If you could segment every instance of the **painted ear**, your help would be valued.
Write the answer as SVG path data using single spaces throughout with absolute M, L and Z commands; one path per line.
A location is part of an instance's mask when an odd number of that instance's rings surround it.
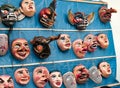
M 88 25 L 92 23 L 94 20 L 95 15 L 93 11 L 92 14 L 91 12 L 88 16 L 87 15 Z
M 34 39 L 30 41 L 31 44 L 35 44 L 36 37 L 34 37 Z
M 74 25 L 74 16 L 72 12 L 71 13 L 71 9 L 69 9 L 68 14 L 68 19 L 71 24 Z

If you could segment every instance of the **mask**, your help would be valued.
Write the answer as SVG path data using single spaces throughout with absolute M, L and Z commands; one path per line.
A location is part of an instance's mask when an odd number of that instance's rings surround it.
M 11 76 L 7 75 L 0 75 L 0 88 L 14 88 L 14 87 L 13 78 L 12 80 Z
M 109 63 L 105 62 L 101 62 L 99 65 L 99 69 L 101 73 L 102 76 L 106 78 L 109 77 L 110 74 L 112 73 L 111 68 Z
M 30 77 L 29 72 L 27 68 L 20 68 L 16 70 L 14 74 L 16 82 L 22 85 L 26 85 L 30 80 Z
M 106 23 L 110 21 L 111 19 L 111 13 L 116 13 L 117 11 L 116 10 L 112 8 L 108 9 L 106 6 L 102 6 L 99 10 L 99 14 L 100 20 L 104 23 Z
M 94 13 L 92 13 L 87 16 L 85 14 L 81 12 L 75 12 L 77 13 L 73 14 L 70 9 L 68 12 L 68 19 L 71 24 L 76 26 L 77 29 L 81 30 L 85 30 L 88 25 L 94 20 Z
M 56 71 L 52 72 L 51 72 L 49 76 L 49 80 L 50 84 L 52 87 L 53 88 L 60 88 L 62 85 L 62 76 L 60 72 Z
M 84 43 L 83 42 L 81 39 L 78 39 L 74 41 L 72 45 L 73 49 L 74 52 L 77 57 L 82 58 L 84 57 L 87 52 L 87 45 Z
M 12 53 L 14 57 L 20 60 L 25 60 L 23 59 L 27 58 L 30 53 L 30 49 L 28 45 L 28 43 L 25 39 L 21 38 L 17 38 L 19 39 L 15 39 L 12 43 Z
M 0 56 L 5 55 L 7 53 L 8 49 L 8 36 L 5 34 L 0 34 Z
M 84 43 L 88 45 L 87 46 L 88 51 L 93 52 L 96 50 L 98 45 L 96 36 L 92 35 L 93 34 L 88 34 L 84 39 Z
M 80 65 L 76 66 L 73 70 L 73 73 L 77 82 L 80 84 L 84 83 L 88 80 L 89 76 L 89 72 L 87 68 L 86 67 L 82 65 Z
M 67 34 L 60 34 L 60 36 L 58 40 L 57 41 L 58 46 L 62 51 L 69 50 L 71 47 L 71 43 L 70 36 Z
M 0 11 L 0 12 L 2 23 L 6 25 L 7 26 L 12 27 L 17 20 L 17 16 L 15 12 L 17 10 L 14 6 L 7 4 L 3 5 L 2 4 Z
M 49 44 L 51 41 L 56 40 L 60 37 L 56 36 L 53 36 L 46 38 L 42 36 L 37 36 L 39 37 L 34 37 L 33 41 L 32 39 L 31 42 L 33 44 L 33 48 L 36 54 L 37 55 L 41 58 L 47 58 L 51 53 L 50 49 Z
M 99 34 L 97 37 L 97 41 L 98 41 L 100 47 L 103 48 L 103 49 L 108 47 L 109 43 L 109 41 L 107 35 L 103 34 Z
M 77 88 L 77 86 L 75 78 L 73 73 L 72 72 L 68 72 L 64 74 L 63 77 L 63 81 L 66 87 L 67 88 Z
M 42 67 L 36 67 L 33 72 L 33 80 L 35 84 L 38 88 L 44 88 L 44 87 L 48 81 L 49 77 L 49 72 L 47 68 L 45 67 L 44 67 L 40 66 Z
M 50 3 L 49 7 L 45 8 L 44 8 L 40 11 L 39 16 L 40 23 L 44 26 L 48 28 L 53 26 L 55 20 L 56 14 L 55 10 L 56 4 L 56 0 L 54 0 Z

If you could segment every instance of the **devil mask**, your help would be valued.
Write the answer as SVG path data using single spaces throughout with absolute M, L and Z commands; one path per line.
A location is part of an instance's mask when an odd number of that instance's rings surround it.
M 36 67 L 33 72 L 33 80 L 35 84 L 38 88 L 44 88 L 44 87 L 48 81 L 49 77 L 49 72 L 47 68 L 45 67 L 39 66 L 41 67 Z
M 39 14 L 39 18 L 42 25 L 48 28 L 53 26 L 55 20 L 56 14 L 55 10 L 56 4 L 56 0 L 53 0 L 49 6 L 50 7 L 44 8 L 42 9 Z
M 12 52 L 13 56 L 17 58 L 18 59 L 23 60 L 28 57 L 28 56 L 30 53 L 30 49 L 28 45 L 28 43 L 25 39 L 21 38 L 17 38 L 19 39 L 15 39 L 12 43 Z
M 17 20 L 17 16 L 15 12 L 17 10 L 14 6 L 7 4 L 6 5 L 2 5 L 0 8 L 0 13 L 2 21 L 2 23 L 6 25 L 7 26 L 12 27 Z
M 102 6 L 99 11 L 99 15 L 100 19 L 103 23 L 109 22 L 111 19 L 111 13 L 116 13 L 117 11 L 116 10 L 112 8 L 108 9 L 106 6 Z
M 77 88 L 77 86 L 75 78 L 73 73 L 72 72 L 68 72 L 64 74 L 63 77 L 63 81 L 66 87 L 67 88 Z
M 60 36 L 58 40 L 57 39 L 57 43 L 59 47 L 62 51 L 69 50 L 71 47 L 71 43 L 70 36 L 67 34 L 60 34 Z
M 12 77 L 8 75 L 1 75 L 0 78 L 0 88 L 14 88 L 14 85 Z
M 8 36 L 5 34 L 0 34 L 0 56 L 5 55 L 7 53 L 8 47 Z
M 111 68 L 109 63 L 105 62 L 101 62 L 99 65 L 99 69 L 101 73 L 102 76 L 106 78 L 109 77 L 110 74 L 112 73 Z
M 73 49 L 74 52 L 77 57 L 82 58 L 84 57 L 87 52 L 87 45 L 84 43 L 83 42 L 81 39 L 78 39 L 74 41 L 72 45 Z
M 89 76 L 89 72 L 87 68 L 86 67 L 82 65 L 77 65 L 79 66 L 76 66 L 73 70 L 74 75 L 76 80 L 79 84 L 84 83 L 88 80 Z
M 33 44 L 33 48 L 36 54 L 41 58 L 46 58 L 51 54 L 49 44 L 50 42 L 59 38 L 58 36 L 53 36 L 46 38 L 42 36 L 37 36 L 39 37 L 34 37 L 33 41 L 32 39 L 31 42 Z
M 22 85 L 23 85 L 27 84 L 30 80 L 30 77 L 29 72 L 27 68 L 20 68 L 16 70 L 14 74 L 16 82 Z
M 81 30 L 85 30 L 88 25 L 93 21 L 94 17 L 94 13 L 92 13 L 87 16 L 83 13 L 81 12 L 75 12 L 77 13 L 73 14 L 70 9 L 68 12 L 68 19 L 71 24 L 76 26 L 77 29 Z

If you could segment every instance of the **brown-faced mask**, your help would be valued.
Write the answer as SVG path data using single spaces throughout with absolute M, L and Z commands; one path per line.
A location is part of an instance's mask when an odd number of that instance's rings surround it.
M 21 60 L 25 60 L 23 59 L 27 58 L 30 53 L 30 50 L 27 40 L 26 40 L 22 38 L 17 38 L 19 39 L 15 39 L 12 43 L 12 50 L 11 48 L 13 56 L 18 59 Z

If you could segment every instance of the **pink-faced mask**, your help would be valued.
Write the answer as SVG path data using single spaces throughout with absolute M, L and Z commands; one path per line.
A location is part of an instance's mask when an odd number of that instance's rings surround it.
M 5 34 L 0 34 L 0 56 L 5 55 L 7 53 L 8 49 L 8 36 Z
M 88 34 L 84 39 L 84 43 L 87 44 L 87 50 L 90 52 L 94 52 L 97 48 L 98 45 L 96 36 L 95 36 L 92 34 Z
M 106 62 L 101 62 L 99 65 L 99 69 L 101 73 L 102 76 L 106 78 L 109 77 L 112 72 L 111 69 L 110 64 Z
M 100 34 L 97 36 L 97 40 L 100 47 L 104 49 L 108 47 L 109 43 L 109 42 L 108 38 L 106 34 Z
M 51 72 L 49 76 L 49 80 L 50 84 L 52 87 L 53 88 L 60 88 L 62 85 L 62 74 L 58 71 L 53 71 L 55 72 Z
M 77 83 L 81 84 L 86 82 L 87 81 L 89 77 L 89 73 L 88 69 L 84 66 L 80 64 L 81 65 L 76 66 L 73 70 L 73 73 L 77 82 Z
M 30 77 L 29 72 L 27 68 L 20 68 L 16 70 L 14 74 L 16 82 L 22 85 L 24 85 L 28 84 L 29 80 L 30 82 Z
M 38 67 L 36 67 L 33 72 L 33 80 L 35 84 L 38 88 L 44 88 L 47 82 L 48 82 L 49 76 L 49 72 L 47 68 L 42 66 Z
M 12 77 L 8 75 L 0 75 L 0 88 L 14 88 L 14 85 Z
M 58 46 L 62 51 L 69 50 L 71 47 L 71 43 L 70 36 L 67 34 L 60 34 L 60 36 L 58 40 L 57 41 Z
M 22 38 L 17 38 L 19 39 L 15 39 L 12 43 L 12 53 L 14 57 L 20 60 L 25 60 L 23 59 L 27 58 L 30 53 L 30 48 L 29 48 L 27 40 L 26 40 Z
M 78 58 L 83 58 L 87 52 L 87 45 L 84 43 L 83 42 L 81 39 L 78 39 L 74 41 L 72 45 L 73 49 L 73 50 L 75 54 Z
M 77 86 L 75 78 L 73 73 L 72 72 L 68 72 L 64 74 L 63 77 L 63 81 L 65 85 L 66 88 L 77 88 Z

